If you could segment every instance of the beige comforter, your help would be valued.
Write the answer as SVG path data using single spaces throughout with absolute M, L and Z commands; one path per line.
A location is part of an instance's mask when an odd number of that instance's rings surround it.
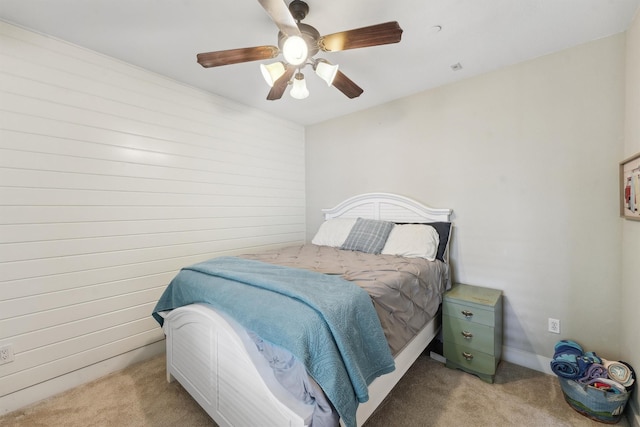
M 298 246 L 293 246 L 256 254 L 243 255 L 242 257 L 284 266 L 307 269 L 328 274 L 340 275 L 345 279 L 356 283 L 370 294 L 393 355 L 397 354 L 422 327 L 435 316 L 442 299 L 442 294 L 450 285 L 449 269 L 447 264 L 440 261 L 430 261 L 420 258 L 407 258 L 389 255 L 376 255 L 353 251 L 346 251 L 331 247 L 309 244 Z

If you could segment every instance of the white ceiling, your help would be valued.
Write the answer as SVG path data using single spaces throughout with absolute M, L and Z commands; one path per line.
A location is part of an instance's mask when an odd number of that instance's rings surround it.
M 342 71 L 365 90 L 359 98 L 349 99 L 305 69 L 310 95 L 306 100 L 295 100 L 286 93 L 279 101 L 266 101 L 269 88 L 262 78 L 256 62 L 205 69 L 196 62 L 196 53 L 235 48 L 277 44 L 277 28 L 257 0 L 0 0 L 0 19 L 62 39 L 304 125 L 316 123 L 479 74 L 624 31 L 632 21 L 639 5 L 639 0 L 309 0 L 310 13 L 304 21 L 325 34 L 396 20 L 404 30 L 401 43 L 316 55 L 339 65 Z M 450 68 L 458 62 L 464 67 L 456 72 Z M 443 28 L 438 32 L 434 30 L 437 25 Z

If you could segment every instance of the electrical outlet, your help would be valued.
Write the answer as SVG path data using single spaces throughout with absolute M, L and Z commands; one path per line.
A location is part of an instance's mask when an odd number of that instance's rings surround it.
M 551 318 L 549 318 L 548 321 L 548 331 L 552 333 L 560 334 L 560 320 Z
M 7 345 L 0 346 L 0 365 L 7 363 L 13 362 L 14 360 L 14 355 L 13 348 L 11 344 L 7 344 Z

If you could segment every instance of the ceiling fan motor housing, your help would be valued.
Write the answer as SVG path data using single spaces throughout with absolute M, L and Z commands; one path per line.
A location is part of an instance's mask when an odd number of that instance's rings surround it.
M 289 5 L 289 10 L 291 14 L 296 21 L 301 21 L 306 17 L 309 12 L 309 7 L 307 3 L 301 0 L 293 0 Z

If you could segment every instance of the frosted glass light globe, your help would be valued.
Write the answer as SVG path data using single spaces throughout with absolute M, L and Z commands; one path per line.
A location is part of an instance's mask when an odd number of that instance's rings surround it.
M 302 37 L 296 36 L 289 36 L 285 41 L 282 48 L 284 59 L 285 57 L 286 62 L 292 65 L 299 65 L 305 62 L 307 58 L 308 54 L 308 47 L 306 43 Z

